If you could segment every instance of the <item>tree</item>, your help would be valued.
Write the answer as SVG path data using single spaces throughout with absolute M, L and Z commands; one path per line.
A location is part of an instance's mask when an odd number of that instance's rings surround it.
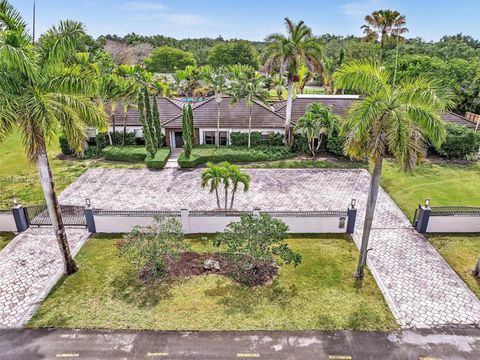
M 339 128 L 340 118 L 332 113 L 331 108 L 328 107 L 320 103 L 312 103 L 307 108 L 305 114 L 296 122 L 295 129 L 305 136 L 306 136 L 309 148 L 312 153 L 312 156 L 315 156 L 315 152 L 319 149 L 325 136 L 330 137 L 334 132 L 338 132 Z M 315 147 L 315 140 L 317 140 L 317 144 Z
M 0 4 L 0 114 L 0 143 L 15 130 L 21 133 L 28 160 L 37 165 L 48 211 L 58 243 L 64 266 L 64 273 L 73 274 L 78 268 L 71 254 L 59 202 L 55 190 L 54 180 L 49 163 L 46 144 L 54 137 L 56 132 L 61 129 L 68 142 L 69 147 L 77 153 L 81 154 L 86 146 L 86 127 L 106 127 L 106 114 L 100 111 L 92 100 L 98 95 L 97 74 L 90 67 L 74 64 L 73 56 L 77 45 L 86 34 L 82 24 L 74 21 L 61 21 L 58 26 L 52 27 L 45 32 L 36 45 L 32 47 L 32 40 L 26 31 L 26 24 L 19 13 L 8 1 L 2 0 Z
M 127 124 L 128 114 L 130 110 L 134 105 L 134 103 L 138 95 L 139 88 L 137 83 L 131 79 L 122 79 L 118 85 L 118 89 L 119 91 L 118 95 L 122 101 L 124 114 L 123 129 L 122 146 L 124 146 L 127 134 Z M 115 139 L 115 132 L 114 137 Z
M 144 226 L 135 226 L 125 239 L 119 242 L 120 255 L 129 258 L 147 281 L 151 282 L 163 276 L 165 272 L 167 258 L 176 257 L 183 252 L 189 251 L 191 248 L 184 240 L 184 236 L 181 223 L 176 218 L 163 218 L 156 216 L 152 225 Z
M 283 93 L 285 89 L 285 82 L 283 76 L 279 74 L 276 74 L 273 78 L 271 84 L 272 89 L 274 89 L 278 98 L 279 102 L 283 100 Z
M 207 63 L 214 68 L 226 67 L 237 64 L 247 65 L 257 69 L 259 65 L 258 58 L 258 53 L 256 49 L 246 41 L 241 40 L 237 41 L 232 41 L 223 43 L 219 43 L 208 50 L 208 56 Z
M 192 108 L 190 104 L 183 107 L 182 112 L 182 127 L 183 147 L 186 159 L 190 158 L 191 153 L 193 145 L 194 130 L 193 125 L 193 112 Z
M 248 135 L 248 149 L 251 145 L 251 133 L 252 113 L 253 105 L 258 102 L 262 103 L 266 100 L 268 96 L 268 92 L 265 88 L 265 85 L 262 80 L 260 74 L 255 74 L 254 78 L 246 79 L 242 79 L 232 84 L 231 89 L 232 99 L 232 103 L 236 103 L 243 99 L 244 99 L 249 110 Z
M 218 165 L 208 161 L 206 168 L 202 171 L 201 178 L 201 184 L 202 188 L 209 186 L 209 193 L 215 192 L 217 203 L 217 207 L 220 211 L 221 208 L 219 195 L 218 188 L 222 181 L 224 171 L 221 166 Z
M 301 263 L 301 256 L 290 249 L 285 242 L 288 232 L 288 227 L 282 220 L 273 218 L 269 215 L 264 213 L 257 216 L 242 213 L 240 222 L 234 222 L 227 225 L 225 231 L 217 236 L 214 240 L 214 246 L 225 246 L 231 255 L 242 258 L 248 256 L 255 260 L 275 261 L 275 256 L 277 256 L 287 264 L 293 263 L 296 266 Z
M 192 54 L 183 50 L 166 46 L 161 46 L 163 47 L 156 48 L 145 60 L 146 69 L 151 72 L 158 73 L 172 73 L 178 70 L 182 70 L 189 66 L 196 66 L 196 61 Z
M 241 170 L 238 166 L 225 162 L 223 165 L 226 174 L 225 176 L 229 179 L 229 183 L 232 187 L 231 193 L 230 210 L 233 209 L 235 194 L 237 191 L 240 184 L 243 185 L 244 192 L 247 192 L 249 190 L 250 180 L 250 176 L 246 173 L 241 171 Z M 227 204 L 224 209 L 227 210 Z
M 152 116 L 157 142 L 157 148 L 160 148 L 162 145 L 162 141 L 163 137 L 162 130 L 161 121 L 158 106 L 158 100 L 156 92 L 155 91 L 155 95 L 153 98 L 153 103 Z
M 343 65 L 337 72 L 335 78 L 338 88 L 354 91 L 363 95 L 363 99 L 355 103 L 350 109 L 342 131 L 346 136 L 345 153 L 356 159 L 367 158 L 373 165 L 373 169 L 366 207 L 366 212 L 359 260 L 355 277 L 362 278 L 367 254 L 368 242 L 376 204 L 384 157 L 388 152 L 396 159 L 405 171 L 412 170 L 426 155 L 426 142 L 439 149 L 446 136 L 444 123 L 440 117 L 440 113 L 447 110 L 452 104 L 450 93 L 435 82 L 420 78 L 399 82 L 395 86 L 391 85 L 389 74 L 383 67 L 365 62 L 354 62 Z
M 227 74 L 224 68 L 220 68 L 213 70 L 209 67 L 205 67 L 203 73 L 203 77 L 206 82 L 208 87 L 213 91 L 215 97 L 215 101 L 217 105 L 217 127 L 215 143 L 216 147 L 219 147 L 220 143 L 220 123 L 221 107 L 221 103 L 223 99 L 223 95 L 227 92 L 229 88 L 227 82 Z
M 147 151 L 153 159 L 158 149 L 155 129 L 152 120 L 153 116 L 150 107 L 149 96 L 148 91 L 146 87 L 144 87 L 143 91 L 139 94 L 138 103 L 139 119 L 142 125 L 142 130 L 146 148 Z
M 135 56 L 132 47 L 125 43 L 126 42 L 108 40 L 104 46 L 104 50 L 110 54 L 113 60 L 117 65 L 124 64 L 133 65 L 135 62 Z
M 366 24 L 361 27 L 364 32 L 366 41 L 380 41 L 381 49 L 381 60 L 383 60 L 385 55 L 385 46 L 395 40 L 397 41 L 404 38 L 401 36 L 409 31 L 405 26 L 406 22 L 405 16 L 400 14 L 398 11 L 386 9 L 387 10 L 380 10 L 372 12 L 372 14 L 365 17 Z
M 320 73 L 323 68 L 323 58 L 321 44 L 313 37 L 311 29 L 302 21 L 295 23 L 287 17 L 285 20 L 287 31 L 287 36 L 280 34 L 273 34 L 268 36 L 265 40 L 266 43 L 263 56 L 267 72 L 275 68 L 280 69 L 281 75 L 287 74 L 287 82 L 288 92 L 286 109 L 285 130 L 285 144 L 290 144 L 290 130 L 292 106 L 294 91 L 294 84 L 298 79 L 298 72 L 302 65 L 306 66 L 310 71 Z

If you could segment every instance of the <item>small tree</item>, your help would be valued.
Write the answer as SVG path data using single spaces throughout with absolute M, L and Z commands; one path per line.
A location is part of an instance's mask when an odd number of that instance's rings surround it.
M 156 95 L 153 100 L 152 118 L 157 142 L 157 148 L 160 148 L 162 144 L 162 139 L 163 137 L 161 129 L 162 129 L 161 124 L 160 116 L 158 108 L 158 103 Z
M 217 208 L 221 210 L 220 200 L 218 191 L 218 187 L 222 181 L 223 177 L 223 169 L 218 165 L 211 162 L 208 162 L 206 167 L 203 171 L 201 175 L 201 185 L 203 189 L 209 184 L 209 192 L 211 193 L 215 192 L 216 196 L 217 204 Z
M 152 137 L 152 130 L 150 129 L 150 125 L 146 118 L 145 111 L 145 102 L 144 93 L 142 92 L 139 94 L 138 103 L 139 119 L 142 125 L 142 130 L 146 148 L 148 153 L 150 154 L 153 159 L 156 153 L 156 147 L 154 141 Z
M 273 218 L 267 214 L 262 214 L 258 216 L 243 214 L 240 221 L 229 224 L 226 228 L 225 232 L 216 237 L 214 241 L 214 246 L 226 246 L 228 252 L 234 256 L 242 258 L 246 256 L 256 260 L 275 261 L 275 256 L 277 256 L 287 264 L 293 263 L 296 266 L 301 263 L 301 255 L 291 250 L 285 242 L 289 228 L 283 221 Z
M 183 108 L 182 113 L 182 129 L 183 147 L 186 158 L 190 158 L 191 153 L 193 145 L 193 118 L 192 120 L 193 115 L 193 111 L 190 104 L 189 104 Z
M 145 111 L 145 119 L 148 124 L 148 127 L 150 131 L 150 135 L 152 140 L 152 144 L 155 149 L 155 154 L 158 147 L 158 141 L 157 136 L 152 108 L 150 101 L 150 95 L 146 86 L 143 91 L 144 91 Z M 154 153 L 152 156 L 153 157 Z
M 244 172 L 242 172 L 240 168 L 227 162 L 221 164 L 224 169 L 225 173 L 223 177 L 228 179 L 228 186 L 232 185 L 231 193 L 230 210 L 232 210 L 234 202 L 235 194 L 237 191 L 240 184 L 242 184 L 244 192 L 246 192 L 249 190 L 250 180 L 250 175 Z M 227 210 L 227 200 L 225 200 L 225 210 Z M 226 199 L 227 197 L 227 191 L 226 193 Z
M 150 281 L 156 280 L 164 275 L 167 257 L 177 257 L 180 253 L 191 250 L 189 245 L 184 242 L 184 236 L 181 223 L 174 218 L 165 218 L 155 217 L 153 225 L 144 226 L 137 226 L 128 234 L 126 238 L 118 243 L 120 251 L 120 255 L 128 257 L 134 265 L 139 270 L 142 277 L 145 276 L 145 280 Z

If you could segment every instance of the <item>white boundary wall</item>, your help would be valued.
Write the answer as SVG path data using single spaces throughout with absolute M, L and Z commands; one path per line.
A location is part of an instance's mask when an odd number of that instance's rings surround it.
M 328 216 L 273 216 L 285 222 L 290 228 L 290 233 L 346 233 L 348 218 L 347 216 L 330 215 Z M 185 234 L 201 233 L 212 233 L 223 232 L 226 226 L 231 223 L 241 221 L 239 216 L 204 215 L 200 216 L 191 216 L 188 211 L 183 210 L 180 216 L 175 216 L 182 224 L 183 230 Z M 153 216 L 102 215 L 95 214 L 94 219 L 97 233 L 127 233 L 131 231 L 135 225 L 145 226 L 153 223 Z
M 430 216 L 428 221 L 427 232 L 446 233 L 473 233 L 480 232 L 480 216 L 457 215 L 455 216 Z
M 0 231 L 9 232 L 17 232 L 17 229 L 13 214 L 11 212 L 9 213 L 0 213 Z

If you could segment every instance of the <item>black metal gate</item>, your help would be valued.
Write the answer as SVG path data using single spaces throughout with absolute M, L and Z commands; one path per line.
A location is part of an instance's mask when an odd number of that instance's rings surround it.
M 63 221 L 65 226 L 87 226 L 86 222 L 85 213 L 84 207 L 80 206 L 60 205 Z M 46 205 L 38 205 L 34 206 L 30 206 L 26 207 L 26 214 L 28 222 L 32 226 L 52 226 L 52 222 L 47 209 Z

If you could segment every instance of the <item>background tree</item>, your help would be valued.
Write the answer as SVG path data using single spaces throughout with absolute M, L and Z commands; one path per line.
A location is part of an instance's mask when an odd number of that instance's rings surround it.
M 248 41 L 230 41 L 232 42 L 219 43 L 211 48 L 208 52 L 208 56 L 207 63 L 214 68 L 226 67 L 237 64 L 252 66 L 254 69 L 258 69 L 259 64 L 257 51 Z
M 286 110 L 285 131 L 285 143 L 290 144 L 290 131 L 292 104 L 293 100 L 294 84 L 298 79 L 298 72 L 302 65 L 306 66 L 310 71 L 318 73 L 322 71 L 323 65 L 323 58 L 321 44 L 313 36 L 311 29 L 302 21 L 295 23 L 287 17 L 285 20 L 287 31 L 287 36 L 280 34 L 273 34 L 267 37 L 263 57 L 267 71 L 278 68 L 282 75 L 286 74 L 288 91 Z
M 283 93 L 285 89 L 285 81 L 282 75 L 278 74 L 274 75 L 276 76 L 273 76 L 271 84 L 271 88 L 275 90 L 277 96 L 279 101 L 283 101 Z
M 104 46 L 104 50 L 109 53 L 114 63 L 118 65 L 123 64 L 133 65 L 135 62 L 135 56 L 132 47 L 122 41 L 118 41 L 108 40 Z
M 365 17 L 366 24 L 361 27 L 364 32 L 366 41 L 380 41 L 381 51 L 381 60 L 383 60 L 385 55 L 385 46 L 390 43 L 403 39 L 402 34 L 408 33 L 408 29 L 404 26 L 406 22 L 405 16 L 400 14 L 398 11 L 386 9 L 372 12 L 372 14 Z
M 60 206 L 55 190 L 54 180 L 49 163 L 46 144 L 61 129 L 68 142 L 69 147 L 77 153 L 82 153 L 86 144 L 86 127 L 106 127 L 105 114 L 100 111 L 92 100 L 98 95 L 97 74 L 89 67 L 67 65 L 74 55 L 76 47 L 86 34 L 82 24 L 74 21 L 63 21 L 47 30 L 42 36 L 36 46 L 32 46 L 32 40 L 26 31 L 26 24 L 17 10 L 6 1 L 2 0 L 0 4 L 0 87 L 0 142 L 15 130 L 21 133 L 28 160 L 37 165 L 48 211 L 61 253 L 65 273 L 71 274 L 77 271 L 77 266 L 71 254 Z
M 196 66 L 196 61 L 192 54 L 183 50 L 166 46 L 164 46 L 155 49 L 145 60 L 146 69 L 151 72 L 158 73 L 172 73 L 178 70 L 182 70 L 189 66 Z
M 218 189 L 222 181 L 223 175 L 224 170 L 218 165 L 208 161 L 206 168 L 202 171 L 201 176 L 201 184 L 202 188 L 209 187 L 209 192 L 211 193 L 215 192 L 217 204 L 217 209 L 221 210 L 220 200 L 219 196 Z
M 244 99 L 249 110 L 248 129 L 248 149 L 251 145 L 251 134 L 252 112 L 253 106 L 255 102 L 259 102 L 263 103 L 268 97 L 268 92 L 265 88 L 265 85 L 260 75 L 255 73 L 255 76 L 249 79 L 247 78 L 242 79 L 233 83 L 230 90 L 232 97 L 232 103 L 236 103 Z
M 364 96 L 362 100 L 356 103 L 350 108 L 343 131 L 346 136 L 345 149 L 346 154 L 357 159 L 367 158 L 373 166 L 372 174 L 366 207 L 366 212 L 359 260 L 355 276 L 359 278 L 363 278 L 363 271 L 366 261 L 368 244 L 378 193 L 383 163 L 383 159 L 388 152 L 396 159 L 405 171 L 412 170 L 426 155 L 427 142 L 438 149 L 444 140 L 446 132 L 440 113 L 447 110 L 452 104 L 451 99 L 451 94 L 434 82 L 419 78 L 401 82 L 396 87 L 391 84 L 388 72 L 382 67 L 364 62 L 353 62 L 342 66 L 335 75 L 336 84 L 341 88 L 354 91 Z

